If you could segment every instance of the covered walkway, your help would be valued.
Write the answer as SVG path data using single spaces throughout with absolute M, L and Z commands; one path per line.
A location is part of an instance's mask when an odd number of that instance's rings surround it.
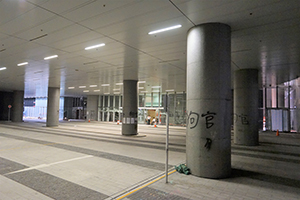
M 165 183 L 164 173 L 165 169 L 165 135 L 166 129 L 162 126 L 154 127 L 140 124 L 137 136 L 126 137 L 121 135 L 121 126 L 114 123 L 100 122 L 61 122 L 59 126 L 54 128 L 46 127 L 44 122 L 38 123 L 27 121 L 23 123 L 1 122 L 0 127 L 0 196 L 2 200 L 21 199 L 156 199 L 300 199 L 300 135 L 283 133 L 278 136 L 273 132 L 260 133 L 260 145 L 251 147 L 232 145 L 232 174 L 230 178 L 217 180 L 201 178 L 190 175 L 185 175 L 174 172 L 169 175 L 169 184 Z M 172 173 L 174 165 L 185 162 L 185 127 L 170 127 L 170 150 L 169 168 Z

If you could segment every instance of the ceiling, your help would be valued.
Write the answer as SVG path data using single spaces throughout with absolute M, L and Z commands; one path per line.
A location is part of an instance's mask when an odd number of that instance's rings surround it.
M 47 87 L 61 87 L 61 96 L 83 96 L 90 95 L 122 93 L 122 83 L 124 79 L 132 79 L 139 80 L 140 93 L 150 92 L 154 90 L 182 92 L 186 90 L 186 45 L 187 31 L 195 25 L 210 22 L 218 22 L 230 25 L 232 30 L 231 61 L 232 72 L 239 69 L 255 68 L 260 71 L 260 85 L 275 85 L 295 78 L 300 75 L 300 4 L 299 0 L 170 0 L 0 0 L 0 68 L 6 66 L 6 70 L 0 71 L 0 91 L 25 90 L 25 97 L 34 97 L 47 96 Z M 181 24 L 182 28 L 152 35 L 147 34 L 151 31 L 171 26 Z M 86 47 L 105 42 L 105 46 L 90 50 L 85 50 Z M 44 56 L 58 55 L 58 57 L 50 60 L 44 60 Z M 28 65 L 16 66 L 23 62 L 28 62 Z M 103 84 L 111 84 L 108 86 L 100 86 Z M 162 86 L 158 89 L 152 86 Z

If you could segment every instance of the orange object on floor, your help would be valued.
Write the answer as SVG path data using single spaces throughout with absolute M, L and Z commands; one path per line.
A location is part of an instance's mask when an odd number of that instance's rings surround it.
M 276 136 L 279 136 L 279 130 L 277 128 Z
M 87 121 L 90 122 L 90 119 Z

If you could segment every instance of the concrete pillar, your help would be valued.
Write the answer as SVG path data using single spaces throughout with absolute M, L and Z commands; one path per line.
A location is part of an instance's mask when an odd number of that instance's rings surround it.
M 60 88 L 52 87 L 48 87 L 48 91 L 47 108 L 47 113 L 46 126 L 49 127 L 58 126 L 59 122 L 59 111 L 60 93 Z
M 87 98 L 87 120 L 97 121 L 98 117 L 98 96 L 96 95 L 88 95 Z
M 224 178 L 230 176 L 231 172 L 231 129 L 230 124 L 231 112 L 230 108 L 231 100 L 231 68 L 230 64 L 231 54 L 231 29 L 228 25 L 217 23 L 208 23 L 194 27 L 189 30 L 187 40 L 187 125 L 186 148 L 187 167 L 189 167 L 193 175 L 209 178 Z
M 24 91 L 14 91 L 13 97 L 12 110 L 12 118 L 11 118 L 13 122 L 22 122 L 23 120 L 24 103 Z
M 122 135 L 137 135 L 137 124 L 138 106 L 137 97 L 138 99 L 137 92 L 137 80 L 124 80 L 123 83 L 123 111 L 122 130 Z
M 259 91 L 258 82 L 258 70 L 254 69 L 243 69 L 235 72 L 234 77 L 234 143 L 241 145 L 247 145 L 251 146 L 259 144 L 258 135 L 258 95 Z

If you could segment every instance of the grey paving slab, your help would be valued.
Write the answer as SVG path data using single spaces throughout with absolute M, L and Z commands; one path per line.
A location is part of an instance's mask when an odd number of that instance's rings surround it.
M 7 175 L 6 177 L 24 185 L 54 199 L 59 200 L 73 199 L 76 200 L 86 199 L 93 200 L 104 199 L 108 197 L 108 196 L 98 192 L 89 189 L 51 175 L 37 170 L 28 171 L 12 174 Z
M 11 161 L 4 158 L 1 158 L 0 156 L 0 173 L 1 175 L 15 171 L 16 171 L 27 168 L 27 166 L 14 162 Z
M 23 185 L 8 178 L 0 175 L 0 199 L 3 200 L 52 200 L 52 198 L 51 198 Z
M 154 189 L 149 187 L 146 187 L 126 197 L 129 199 L 134 200 L 166 200 L 170 199 L 175 200 L 189 200 L 189 198 L 183 197 L 164 191 L 158 189 Z
M 113 154 L 108 153 L 104 152 L 91 150 L 92 149 L 82 148 L 78 147 L 64 144 L 54 143 L 54 142 L 50 144 L 42 140 L 33 139 L 20 136 L 11 135 L 3 133 L 0 133 L 0 136 L 10 138 L 16 139 L 38 144 L 45 145 L 63 149 L 67 150 L 95 156 L 117 161 L 127 163 L 144 167 L 152 169 L 163 170 L 165 169 L 165 164 L 160 163 L 156 162 L 138 159 L 137 159 L 130 157 Z M 168 167 L 172 167 L 171 165 Z
M 44 128 L 42 123 L 35 124 L 27 123 L 11 123 L 7 126 L 0 125 L 0 155 L 6 159 L 0 159 L 0 173 L 5 174 L 27 168 L 26 158 L 37 156 L 30 166 L 59 161 L 57 165 L 50 165 L 44 168 L 16 173 L 0 178 L 0 185 L 5 183 L 7 187 L 0 187 L 0 196 L 6 199 L 37 199 L 33 194 L 43 195 L 52 188 L 56 190 L 50 198 L 60 197 L 58 193 L 59 188 L 55 188 L 50 184 L 44 188 L 40 188 L 27 177 L 37 176 L 36 181 L 44 184 L 45 179 L 50 180 L 60 186 L 67 186 L 69 195 L 75 194 L 74 189 L 78 186 L 105 195 L 105 199 L 112 199 L 113 196 L 134 187 L 139 182 L 164 171 L 164 154 L 163 150 L 165 138 L 163 128 L 154 129 L 148 126 L 140 126 L 139 131 L 148 136 L 137 138 L 124 138 L 118 135 L 120 127 L 109 123 L 85 123 L 76 122 L 72 123 L 65 123 L 56 128 Z M 299 162 L 300 152 L 300 135 L 282 134 L 277 138 L 274 133 L 260 133 L 260 139 L 261 145 L 253 147 L 240 146 L 232 145 L 232 166 L 233 172 L 231 177 L 226 179 L 207 179 L 175 173 L 169 176 L 169 183 L 166 185 L 164 178 L 122 199 L 150 199 L 154 196 L 159 199 L 202 199 L 300 199 L 300 166 Z M 185 129 L 172 127 L 176 137 L 172 138 L 174 143 L 181 144 L 173 147 L 181 151 L 171 151 L 172 157 L 184 157 Z M 71 162 L 60 163 L 59 160 L 64 160 L 91 155 L 92 157 Z M 16 188 L 19 194 L 13 195 L 10 188 Z M 83 199 L 86 190 L 81 193 Z M 69 198 L 63 192 L 64 198 Z M 24 175 L 24 179 L 18 175 Z M 22 197 L 22 191 L 26 191 Z M 20 163 L 10 162 L 16 161 Z

